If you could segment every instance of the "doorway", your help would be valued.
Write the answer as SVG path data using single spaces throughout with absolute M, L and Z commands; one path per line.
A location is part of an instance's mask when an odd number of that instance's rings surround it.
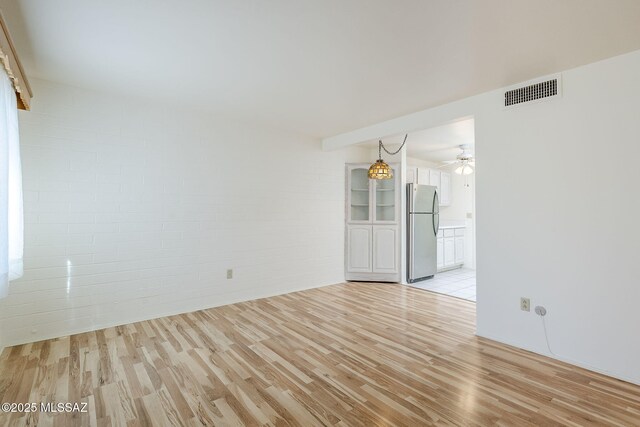
M 436 272 L 432 277 L 406 284 L 413 287 L 476 302 L 475 243 L 475 178 L 476 172 L 474 122 L 474 118 L 465 118 L 421 131 L 410 133 L 407 140 L 405 166 L 407 184 L 436 186 L 439 197 L 439 224 L 436 243 Z M 412 258 L 408 252 L 407 259 Z M 412 251 L 408 246 L 407 251 Z

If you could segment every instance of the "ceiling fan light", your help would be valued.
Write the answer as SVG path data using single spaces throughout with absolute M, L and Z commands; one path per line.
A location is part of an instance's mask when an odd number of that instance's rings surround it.
M 368 171 L 368 175 L 369 179 L 375 179 L 379 180 L 392 179 L 393 177 L 393 171 L 391 167 L 385 162 L 381 159 L 378 159 L 375 163 L 371 165 Z
M 454 170 L 455 173 L 459 175 L 469 175 L 473 173 L 473 169 L 470 165 L 466 164 L 465 164 L 458 167 Z

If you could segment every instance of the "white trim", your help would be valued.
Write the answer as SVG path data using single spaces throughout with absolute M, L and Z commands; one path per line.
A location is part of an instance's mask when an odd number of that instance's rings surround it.
M 570 365 L 575 366 L 616 379 L 640 386 L 640 381 L 625 377 L 609 371 L 597 368 L 588 364 L 582 362 L 556 355 L 553 355 L 548 352 L 540 351 L 529 346 L 518 343 L 510 343 L 506 340 L 487 334 L 482 334 L 476 331 L 476 336 L 494 341 L 501 344 L 517 348 L 550 358 Z
M 344 282 L 336 282 L 327 284 L 314 285 L 297 289 L 286 290 L 267 293 L 256 297 L 249 298 L 245 295 L 232 298 L 220 304 L 201 306 L 195 305 L 189 309 L 171 310 L 156 314 L 154 313 L 153 317 L 144 316 L 129 318 L 124 323 L 118 322 L 107 322 L 94 324 L 89 327 L 85 327 L 66 330 L 64 334 L 55 333 L 47 333 L 30 337 L 30 339 L 23 339 L 11 342 L 2 342 L 3 349 L 10 347 L 44 340 L 60 338 L 83 333 L 92 332 L 108 328 L 126 325 L 134 323 L 153 320 L 165 317 L 183 314 L 245 302 L 251 301 L 299 292 L 317 288 L 339 284 Z M 255 291 L 251 289 L 244 292 L 248 294 Z

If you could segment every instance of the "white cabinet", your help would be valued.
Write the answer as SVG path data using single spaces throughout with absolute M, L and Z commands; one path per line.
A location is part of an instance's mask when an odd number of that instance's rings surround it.
M 440 193 L 441 181 L 441 173 L 440 171 L 431 169 L 430 171 L 429 169 L 429 185 L 434 186 L 437 188 L 438 193 Z
M 455 265 L 455 238 L 451 237 L 444 237 L 444 244 L 443 267 L 450 267 Z
M 356 225 L 347 225 L 346 264 L 346 280 L 378 281 L 399 281 L 400 270 L 399 265 L 399 225 Z
M 452 178 L 450 173 L 434 169 L 418 167 L 409 167 L 407 173 L 407 183 L 416 183 L 419 185 L 428 185 L 435 186 L 438 192 L 439 200 L 441 206 L 449 206 L 451 203 L 451 196 L 452 192 L 451 188 L 452 184 Z
M 347 165 L 347 221 L 350 223 L 371 223 L 371 201 L 372 197 L 370 181 L 368 177 L 368 165 L 360 164 L 362 165 Z
M 459 227 L 453 228 L 447 227 L 439 231 L 437 239 L 436 253 L 437 259 L 437 269 L 439 272 L 461 267 L 464 263 L 465 257 L 465 227 Z
M 418 169 L 414 167 L 408 167 L 406 173 L 406 179 L 407 183 L 417 183 L 417 181 Z
M 351 225 L 347 227 L 347 248 L 348 252 L 347 261 L 347 272 L 372 272 L 372 230 L 371 226 L 361 225 Z
M 396 183 L 399 183 L 400 179 L 395 176 L 398 171 L 394 168 L 394 178 L 387 180 L 373 180 L 372 197 L 372 213 L 373 223 L 397 223 L 399 210 L 400 196 Z
M 397 249 L 398 243 L 398 226 L 389 226 L 373 225 L 373 273 L 388 273 L 395 274 L 399 273 L 398 253 Z
M 369 164 L 360 164 L 356 165 L 347 165 L 347 223 L 353 224 L 390 223 L 398 223 L 400 196 L 399 185 L 400 180 L 398 166 L 393 164 L 394 178 L 387 180 L 369 180 L 368 175 Z
M 346 164 L 346 212 L 345 275 L 347 280 L 399 282 L 400 278 L 400 208 L 400 184 L 399 165 L 390 165 L 394 171 L 394 177 L 389 180 L 369 180 L 368 175 L 369 164 Z
M 426 168 L 417 168 L 417 183 L 420 185 L 432 185 L 430 180 L 430 169 Z

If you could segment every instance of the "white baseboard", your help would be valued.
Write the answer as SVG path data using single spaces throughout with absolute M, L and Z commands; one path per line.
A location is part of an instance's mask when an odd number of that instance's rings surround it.
M 476 331 L 476 336 L 521 349 L 556 360 L 575 366 L 616 379 L 636 385 L 640 385 L 640 381 L 630 378 L 605 370 L 595 367 L 585 363 L 567 358 L 554 354 L 552 354 L 547 351 L 541 351 L 525 345 L 513 343 L 501 338 L 487 334 L 481 334 Z
M 125 325 L 133 323 L 152 320 L 164 317 L 173 316 L 238 303 L 261 299 L 328 286 L 336 284 L 341 282 L 333 282 L 333 283 L 314 285 L 294 289 L 284 290 L 280 290 L 259 295 L 250 298 L 244 297 L 232 298 L 216 305 L 197 306 L 184 309 L 171 310 L 163 312 L 155 313 L 151 316 L 147 315 L 143 316 L 132 316 L 120 321 L 116 321 L 93 324 L 85 327 L 75 328 L 39 335 L 35 340 L 24 339 L 13 342 L 1 343 L 6 347 L 0 347 L 3 349 L 18 345 L 26 344 L 51 339 L 61 338 L 73 335 L 95 331 L 103 329 Z

